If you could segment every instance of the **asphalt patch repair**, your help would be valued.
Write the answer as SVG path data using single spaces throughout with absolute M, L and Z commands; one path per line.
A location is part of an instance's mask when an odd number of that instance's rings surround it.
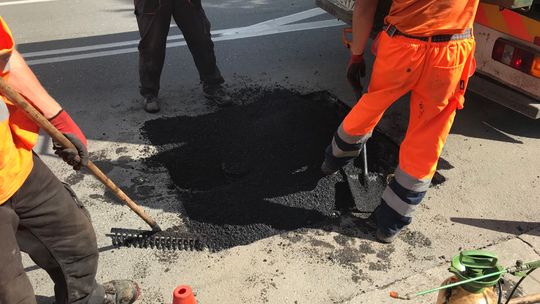
M 186 218 L 186 226 L 169 228 L 166 233 L 185 230 L 203 236 L 205 244 L 212 250 L 220 250 L 240 245 L 245 245 L 270 236 L 301 228 L 335 224 L 340 214 L 335 210 L 351 208 L 351 196 L 343 186 L 347 179 L 341 174 L 323 177 L 319 170 L 323 157 L 323 152 L 341 121 L 349 109 L 327 92 L 320 92 L 304 95 L 282 88 L 248 88 L 236 92 L 234 97 L 243 104 L 198 116 L 180 116 L 147 121 L 142 128 L 143 133 L 153 145 L 172 148 L 159 152 L 144 161 L 148 167 L 166 167 L 179 193 L 179 201 L 184 205 L 178 208 L 179 215 Z M 378 173 L 385 175 L 392 172 L 397 163 L 398 146 L 382 134 L 376 132 L 368 144 L 370 166 Z M 360 173 L 362 169 L 353 165 L 353 171 Z

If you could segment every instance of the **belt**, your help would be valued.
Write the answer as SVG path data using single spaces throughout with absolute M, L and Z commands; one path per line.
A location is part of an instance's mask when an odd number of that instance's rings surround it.
M 398 35 L 410 38 L 419 40 L 426 41 L 436 42 L 447 42 L 457 40 L 461 40 L 470 38 L 473 36 L 472 29 L 467 29 L 464 33 L 458 34 L 438 35 L 425 37 L 409 35 L 401 32 L 393 25 L 388 25 L 384 31 L 391 37 Z

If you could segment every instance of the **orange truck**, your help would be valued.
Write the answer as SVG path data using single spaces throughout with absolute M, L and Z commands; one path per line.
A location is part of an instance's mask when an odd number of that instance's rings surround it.
M 474 31 L 477 42 L 476 56 L 477 68 L 475 76 L 471 78 L 468 89 L 473 92 L 533 119 L 540 119 L 540 0 L 481 0 L 474 25 Z M 316 0 L 316 5 L 325 10 L 332 15 L 348 24 L 352 24 L 352 13 L 355 0 Z M 379 0 L 379 8 L 375 20 L 374 31 L 379 31 L 392 0 Z

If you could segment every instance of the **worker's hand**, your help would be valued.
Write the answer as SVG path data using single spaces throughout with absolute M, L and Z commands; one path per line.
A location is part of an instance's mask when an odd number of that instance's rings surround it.
M 53 149 L 57 155 L 76 170 L 78 170 L 88 163 L 88 159 L 87 142 L 86 138 L 80 129 L 71 118 L 63 109 L 49 121 L 62 133 L 66 136 L 75 147 L 76 149 L 64 147 L 59 143 L 53 140 Z
M 364 59 L 363 54 L 357 55 L 351 54 L 351 58 L 350 58 L 347 70 L 347 78 L 349 82 L 352 86 L 355 91 L 359 96 L 362 91 L 363 87 L 360 80 L 365 76 L 366 70 L 365 60 Z
M 71 141 L 75 148 L 65 148 L 59 143 L 53 140 L 53 149 L 57 155 L 63 159 L 67 163 L 72 166 L 74 170 L 78 170 L 84 166 L 86 166 L 88 162 L 88 152 L 86 147 L 81 141 L 81 140 L 71 133 L 63 133 L 63 135 Z

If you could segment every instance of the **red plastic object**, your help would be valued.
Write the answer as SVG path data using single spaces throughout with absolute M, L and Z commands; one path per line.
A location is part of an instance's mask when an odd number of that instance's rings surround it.
M 177 287 L 176 288 L 173 293 L 173 303 L 171 304 L 197 304 L 197 302 L 193 294 L 191 287 L 190 287 L 186 285 L 181 285 Z
M 493 59 L 520 71 L 535 76 L 533 69 L 535 60 L 535 57 L 539 57 L 540 53 L 536 50 L 505 39 L 500 38 L 496 40 L 496 41 L 492 51 L 492 59 Z

